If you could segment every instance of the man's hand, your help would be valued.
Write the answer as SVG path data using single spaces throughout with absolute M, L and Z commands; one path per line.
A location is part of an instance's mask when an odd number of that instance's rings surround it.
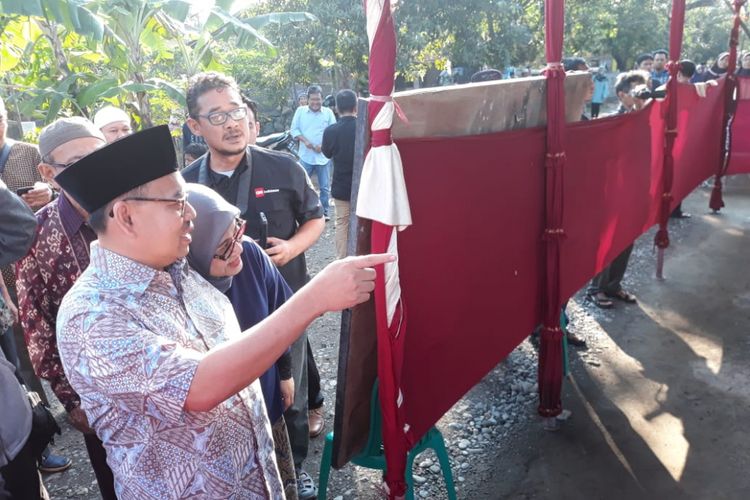
M 286 411 L 292 404 L 294 400 L 295 391 L 294 378 L 288 378 L 290 379 L 280 381 L 280 386 L 281 396 L 283 411 Z
M 28 204 L 31 209 L 35 211 L 49 203 L 52 197 L 52 190 L 47 184 L 40 182 L 36 182 L 34 185 L 34 189 L 25 194 L 22 195 L 22 199 Z
M 320 308 L 325 311 L 339 311 L 367 301 L 375 286 L 374 280 L 376 275 L 374 266 L 395 261 L 395 256 L 388 254 L 374 254 L 362 256 L 350 257 L 335 261 L 327 266 L 307 285 L 301 289 L 308 293 L 312 300 L 320 301 Z
M 299 254 L 298 253 L 290 241 L 268 236 L 267 240 L 267 244 L 270 245 L 265 251 L 277 267 L 283 266 Z
M 79 407 L 75 407 L 68 413 L 69 421 L 76 429 L 84 434 L 93 434 L 94 432 L 89 425 L 85 412 Z
M 322 149 L 322 146 L 320 145 L 314 145 L 312 149 L 317 153 L 320 153 Z

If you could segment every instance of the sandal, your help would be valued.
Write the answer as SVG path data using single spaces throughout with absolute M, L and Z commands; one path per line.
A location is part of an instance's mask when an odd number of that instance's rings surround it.
M 588 299 L 592 301 L 596 306 L 602 309 L 608 309 L 613 307 L 613 303 L 602 291 L 597 293 L 589 294 Z
M 609 297 L 628 303 L 636 303 L 637 301 L 636 297 L 632 294 L 623 290 L 619 290 L 618 292 L 611 294 L 605 294 Z

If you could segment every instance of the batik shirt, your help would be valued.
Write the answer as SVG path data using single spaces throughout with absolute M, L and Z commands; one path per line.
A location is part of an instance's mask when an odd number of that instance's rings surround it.
M 284 498 L 275 460 L 270 427 L 258 381 L 207 412 L 184 411 L 185 401 L 199 362 L 210 349 L 241 333 L 229 300 L 180 260 L 162 272 L 102 248 L 96 242 L 91 245 L 91 263 L 63 300 L 58 316 L 58 345 L 64 368 L 72 386 L 81 397 L 81 406 L 106 449 L 108 462 L 114 474 L 118 499 L 130 500 L 200 498 L 255 499 Z
M 38 377 L 49 380 L 53 391 L 68 412 L 79 405 L 79 398 L 68 382 L 59 357 L 55 330 L 57 313 L 64 296 L 89 264 L 89 246 L 96 238 L 96 234 L 86 223 L 84 218 L 72 205 L 66 196 L 62 195 L 38 211 L 36 215 L 38 224 L 36 238 L 31 248 L 25 257 L 16 263 L 16 277 L 20 318 L 31 362 Z
M 11 146 L 10 153 L 6 163 L 5 167 L 0 175 L 0 179 L 4 182 L 11 191 L 16 192 L 19 188 L 33 186 L 35 182 L 43 181 L 37 167 L 41 161 L 40 153 L 35 145 L 5 139 Z M 14 290 L 16 289 L 14 267 L 10 265 L 2 268 L 2 275 L 8 288 Z

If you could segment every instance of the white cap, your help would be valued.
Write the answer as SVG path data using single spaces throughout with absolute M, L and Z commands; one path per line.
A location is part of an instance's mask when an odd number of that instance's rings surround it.
M 98 111 L 95 115 L 93 122 L 96 128 L 100 129 L 112 123 L 119 122 L 125 122 L 130 124 L 130 117 L 125 111 L 113 106 L 106 106 Z

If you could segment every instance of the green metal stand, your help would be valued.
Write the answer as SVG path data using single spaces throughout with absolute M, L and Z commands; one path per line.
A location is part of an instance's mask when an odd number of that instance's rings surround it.
M 445 481 L 449 500 L 456 500 L 456 494 L 448 454 L 442 434 L 433 426 L 408 453 L 405 478 L 407 485 L 406 500 L 413 500 L 414 496 L 413 471 L 413 462 L 418 455 L 427 449 L 433 449 L 437 456 Z M 371 401 L 370 430 L 367 442 L 362 452 L 351 459 L 353 464 L 367 468 L 386 471 L 386 463 L 382 447 L 382 435 L 381 430 L 382 422 L 379 408 L 378 391 L 378 385 L 376 380 L 372 393 Z M 318 500 L 325 500 L 331 465 L 331 459 L 334 434 L 331 432 L 326 435 L 319 476 Z

